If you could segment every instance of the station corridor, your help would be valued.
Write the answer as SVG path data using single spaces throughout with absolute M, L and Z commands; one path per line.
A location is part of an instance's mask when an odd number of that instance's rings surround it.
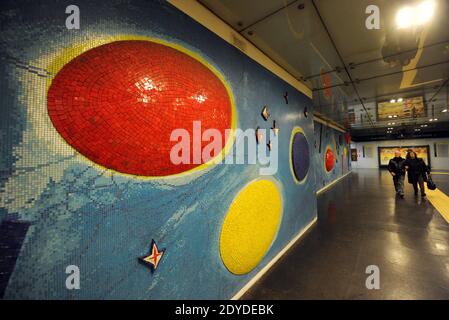
M 259 300 L 358 300 L 449 299 L 449 0 L 113 0 L 0 0 L 0 300 L 143 300 L 151 304 L 146 310 L 164 310 L 163 319 L 200 314 L 210 320 L 215 301 L 226 307 L 243 306 L 252 309 L 265 304 Z M 408 180 L 415 184 L 427 181 L 427 198 L 416 197 Z M 169 300 L 182 311 L 157 304 Z M 277 311 L 281 301 L 268 301 Z M 403 176 L 405 180 L 405 198 L 401 200 Z M 397 197 L 390 172 L 396 176 Z M 429 168 L 435 184 L 428 180 Z
M 436 209 L 426 200 L 414 196 L 412 187 L 406 182 L 405 199 L 396 198 L 390 174 L 386 170 L 365 169 L 355 170 L 334 187 L 318 197 L 318 220 L 316 225 L 281 258 L 263 278 L 245 295 L 243 299 L 438 299 L 449 299 L 449 225 Z M 368 265 L 377 265 L 380 270 L 380 289 L 368 290 L 365 285 L 366 277 L 365 270 Z M 434 180 L 442 190 L 449 191 L 449 175 L 435 174 Z

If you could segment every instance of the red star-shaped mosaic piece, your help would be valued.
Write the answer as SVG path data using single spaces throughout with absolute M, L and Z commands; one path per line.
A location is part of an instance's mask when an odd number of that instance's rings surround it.
M 145 264 L 151 268 L 152 272 L 154 272 L 157 268 L 160 262 L 165 251 L 164 249 L 159 250 L 155 241 L 153 240 L 151 244 L 151 248 L 149 254 L 140 258 L 141 261 Z

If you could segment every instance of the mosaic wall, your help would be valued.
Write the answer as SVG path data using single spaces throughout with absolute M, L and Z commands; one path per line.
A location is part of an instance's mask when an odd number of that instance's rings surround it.
M 320 161 L 326 146 L 335 147 L 331 140 L 335 133 L 324 133 L 322 152 L 313 158 L 314 130 L 312 118 L 303 111 L 314 112 L 311 100 L 164 1 L 75 1 L 80 10 L 80 29 L 66 29 L 66 8 L 72 1 L 11 1 L 1 1 L 0 86 L 2 97 L 0 104 L 0 296 L 9 299 L 229 299 L 282 249 L 299 232 L 316 217 L 314 162 Z M 200 119 L 204 129 L 215 128 L 220 132 L 230 128 L 276 130 L 279 142 L 279 168 L 273 176 L 260 176 L 260 164 L 215 164 L 205 161 L 176 165 L 169 161 L 170 131 L 179 127 L 191 133 L 192 122 Z M 68 266 L 77 266 L 80 274 L 80 289 L 67 289 Z M 224 152 L 236 141 L 228 137 L 221 140 Z M 336 162 L 327 179 L 340 174 L 340 162 Z M 340 161 L 342 148 L 334 151 L 335 160 Z
M 347 173 L 351 170 L 350 151 L 350 145 L 345 133 L 340 132 L 321 123 L 315 122 L 314 131 L 314 142 L 315 144 L 314 161 L 315 176 L 317 191 Z
M 315 122 L 314 129 L 314 154 L 313 161 L 317 191 L 321 189 L 337 179 L 351 170 L 349 141 L 346 141 L 346 134 L 331 128 L 318 122 Z M 325 115 L 329 114 L 338 115 L 333 120 L 343 124 L 349 128 L 350 121 L 347 110 L 348 102 L 347 94 L 338 85 L 343 81 L 338 75 L 338 73 L 328 72 L 331 68 L 327 62 L 317 56 L 317 59 L 312 59 L 311 64 L 315 74 L 320 75 L 313 80 L 315 86 L 319 88 L 326 88 L 314 92 L 313 100 L 317 112 Z

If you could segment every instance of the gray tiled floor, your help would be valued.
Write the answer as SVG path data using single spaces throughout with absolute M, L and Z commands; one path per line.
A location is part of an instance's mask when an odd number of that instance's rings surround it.
M 449 226 L 429 202 L 414 197 L 412 187 L 406 182 L 406 199 L 396 198 L 390 176 L 386 171 L 359 169 L 318 198 L 318 223 L 294 246 L 273 267 L 244 297 L 244 299 L 449 299 Z M 365 285 L 366 277 L 365 270 L 368 265 L 377 265 L 380 270 L 380 290 L 368 290 Z M 449 186 L 449 175 L 441 176 L 434 180 L 441 186 Z

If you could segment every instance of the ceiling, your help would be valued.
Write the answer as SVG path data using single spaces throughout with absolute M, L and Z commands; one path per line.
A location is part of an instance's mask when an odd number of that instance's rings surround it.
M 313 97 L 317 112 L 350 130 L 353 137 L 371 139 L 413 136 L 431 136 L 449 131 L 449 112 L 443 112 L 449 105 L 449 0 L 433 0 L 437 7 L 432 20 L 420 27 L 400 29 L 396 27 L 395 18 L 397 11 L 405 6 L 417 6 L 425 0 L 272 0 L 198 0 L 296 78 L 313 90 Z M 422 97 L 425 108 L 421 116 L 407 117 L 393 121 L 379 119 L 377 112 L 377 103 L 400 98 L 405 98 Z M 380 13 L 380 29 L 368 29 L 364 24 L 369 15 L 365 11 L 369 5 L 377 5 Z

